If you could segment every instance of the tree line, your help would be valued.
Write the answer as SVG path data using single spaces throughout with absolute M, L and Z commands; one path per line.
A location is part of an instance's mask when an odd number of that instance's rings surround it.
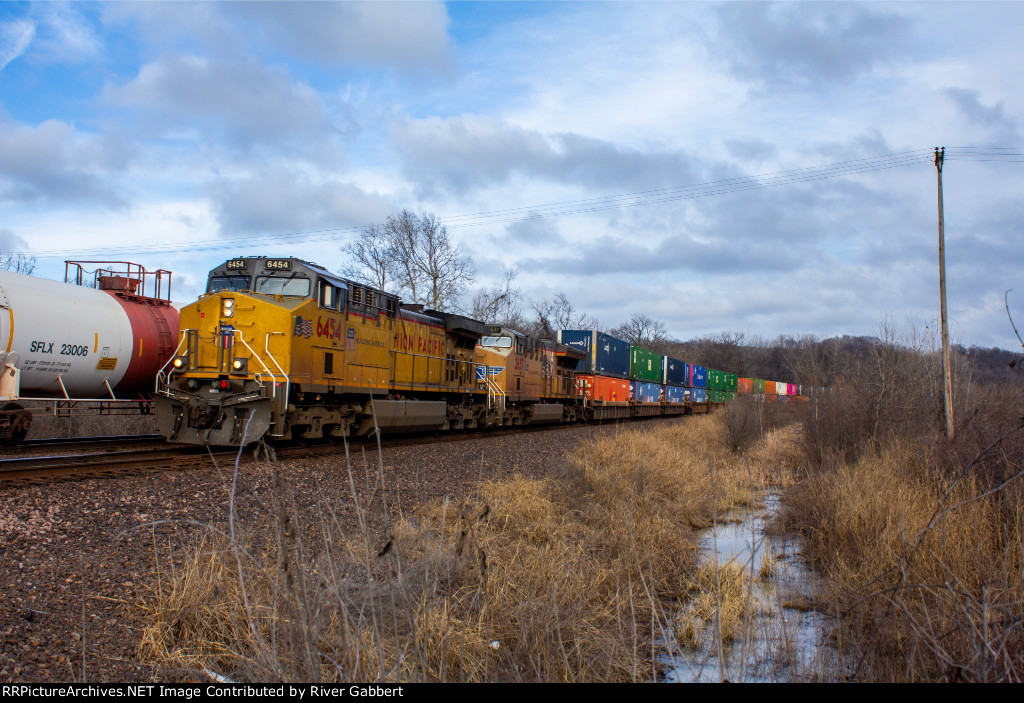
M 559 329 L 595 329 L 658 353 L 751 377 L 828 386 L 849 375 L 851 366 L 873 365 L 882 351 L 900 350 L 929 359 L 937 347 L 935 340 L 909 324 L 906 341 L 892 338 L 893 322 L 884 320 L 879 336 L 829 338 L 781 336 L 767 339 L 726 332 L 685 341 L 671 338 L 664 323 L 644 313 L 633 313 L 625 323 L 609 327 L 579 308 L 563 291 L 545 300 L 526 297 L 516 285 L 517 271 L 506 272 L 501 281 L 468 294 L 470 285 L 477 280 L 473 260 L 456 246 L 438 217 L 430 212 L 417 215 L 405 210 L 370 228 L 342 248 L 349 261 L 343 272 L 352 279 L 400 294 L 404 301 L 423 305 L 429 309 L 460 311 L 487 324 L 505 326 L 538 338 L 554 338 Z M 956 347 L 952 349 L 959 364 L 981 382 L 998 382 L 1010 376 L 1014 355 L 1006 350 Z

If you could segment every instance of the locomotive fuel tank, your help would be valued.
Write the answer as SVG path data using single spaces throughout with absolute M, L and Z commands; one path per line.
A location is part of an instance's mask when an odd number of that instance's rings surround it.
M 166 300 L 144 294 L 139 285 L 143 280 L 127 275 L 99 275 L 96 282 L 97 288 L 44 279 L 0 270 L 0 353 L 20 374 L 20 386 L 0 401 L 21 397 L 68 397 L 72 399 L 131 399 L 153 392 L 155 374 L 174 352 L 178 332 L 178 311 Z

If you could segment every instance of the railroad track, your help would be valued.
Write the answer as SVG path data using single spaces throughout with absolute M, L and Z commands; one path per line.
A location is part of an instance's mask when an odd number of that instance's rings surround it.
M 196 465 L 197 460 L 209 462 L 207 455 L 201 449 L 170 447 L 137 451 L 123 451 L 87 454 L 68 454 L 5 458 L 0 464 L 0 484 L 37 483 L 69 478 L 107 477 L 137 473 L 148 470 L 179 468 Z
M 0 485 L 37 484 L 58 480 L 133 475 L 156 470 L 183 470 L 212 465 L 211 456 L 221 466 L 232 465 L 239 453 L 237 448 L 208 451 L 205 447 L 186 445 L 166 445 L 154 448 L 84 454 L 66 454 L 5 458 L 0 461 Z M 403 435 L 383 437 L 380 442 L 382 448 L 484 439 L 546 431 L 559 431 L 563 425 L 544 424 L 458 433 Z M 333 442 L 295 443 L 275 446 L 271 449 L 278 459 L 295 459 L 346 453 L 346 443 L 339 440 Z M 377 438 L 348 439 L 347 448 L 350 453 L 377 447 Z M 38 446 L 75 446 L 75 442 L 55 442 L 50 445 L 41 442 Z M 104 438 L 106 448 L 118 446 L 113 437 Z M 129 436 L 120 443 L 123 447 L 136 441 L 138 436 Z M 250 448 L 242 452 L 243 459 L 252 459 L 254 450 Z M 648 421 L 669 419 L 682 416 L 639 418 Z M 86 445 L 96 438 L 85 438 L 78 446 Z
M 73 447 L 79 449 L 108 448 L 112 445 L 125 445 L 151 443 L 165 443 L 164 435 L 156 434 L 135 434 L 133 435 L 120 435 L 92 436 L 69 438 L 43 438 L 24 440 L 16 446 L 21 449 Z

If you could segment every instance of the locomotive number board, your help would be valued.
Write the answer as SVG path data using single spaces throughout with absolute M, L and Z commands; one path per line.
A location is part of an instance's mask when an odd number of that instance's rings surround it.
M 291 261 L 288 259 L 267 259 L 265 263 L 265 268 L 268 270 L 290 270 L 291 266 Z
M 226 266 L 227 270 L 245 269 L 247 265 L 246 259 L 234 259 L 227 261 Z

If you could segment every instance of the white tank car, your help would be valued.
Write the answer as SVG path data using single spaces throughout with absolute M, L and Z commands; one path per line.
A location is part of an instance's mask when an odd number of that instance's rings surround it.
M 0 415 L 21 407 L 11 401 L 28 398 L 113 399 L 130 400 L 151 394 L 157 372 L 173 353 L 178 331 L 178 313 L 167 300 L 142 294 L 146 276 L 154 275 L 136 267 L 128 276 L 102 270 L 96 272 L 96 287 L 65 283 L 0 270 L 0 374 Z M 23 436 L 28 424 L 20 429 L 0 427 L 0 435 Z M 169 272 L 157 272 L 168 276 L 165 285 L 169 296 Z M 13 423 L 18 419 L 11 415 L 6 419 Z M 7 424 L 1 416 L 0 425 Z
M 61 381 L 69 396 L 79 398 L 111 397 L 105 385 L 115 388 L 127 371 L 134 342 L 131 323 L 122 306 L 110 295 L 102 291 L 34 277 L 0 271 L 0 351 L 18 353 L 15 365 L 20 371 L 20 396 L 63 396 Z

